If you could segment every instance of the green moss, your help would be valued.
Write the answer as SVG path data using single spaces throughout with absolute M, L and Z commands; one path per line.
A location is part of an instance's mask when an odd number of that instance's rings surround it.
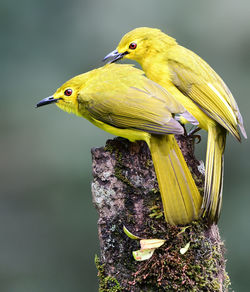
M 145 167 L 148 168 L 152 166 L 153 164 L 152 159 L 147 159 L 146 164 L 145 162 Z
M 99 285 L 99 292 L 117 292 L 122 291 L 122 288 L 119 283 L 114 277 L 108 276 L 105 275 L 105 271 L 104 267 L 105 265 L 100 263 L 100 260 L 98 256 L 96 254 L 95 259 L 95 263 L 98 271 Z
M 113 153 L 114 149 L 113 147 L 110 143 L 106 143 L 105 148 L 104 146 L 104 150 L 109 152 L 112 153 Z
M 228 291 L 229 286 L 230 288 L 231 282 L 229 276 L 226 271 L 224 274 L 224 280 L 225 278 L 223 285 L 223 291 Z
M 115 150 L 113 147 L 110 143 L 106 143 L 106 145 L 104 148 L 105 151 L 108 151 L 113 154 L 114 152 L 116 160 L 115 171 L 115 175 L 117 178 L 118 179 L 127 185 L 131 187 L 133 187 L 132 183 L 128 180 L 128 179 L 123 173 L 124 165 L 123 167 L 122 157 L 123 159 L 122 154 L 117 148 Z
M 172 226 L 172 228 L 170 225 L 166 235 L 166 242 L 161 248 L 157 249 L 151 259 L 141 263 L 137 271 L 134 275 L 134 283 L 145 285 L 155 284 L 159 291 L 192 291 L 196 292 L 201 291 L 227 291 L 230 284 L 229 276 L 225 274 L 223 283 L 220 282 L 221 278 L 217 276 L 222 273 L 224 269 L 223 248 L 223 244 L 221 241 L 215 242 L 211 242 L 209 237 L 205 236 L 204 232 L 207 228 L 204 223 L 198 222 L 194 222 L 184 232 L 180 233 L 180 228 Z M 180 254 L 180 248 L 184 247 L 190 240 L 190 246 L 187 252 L 183 255 Z M 221 285 L 223 286 L 223 290 L 221 290 Z
M 122 157 L 122 153 L 119 152 L 117 148 L 115 151 L 116 162 L 115 169 L 115 175 L 117 178 L 118 179 L 127 185 L 133 188 L 133 185 L 129 180 L 123 173 L 124 165 L 123 167 Z
M 150 218 L 153 218 L 158 219 L 162 217 L 163 217 L 163 212 L 161 210 L 160 206 L 157 206 L 155 205 L 151 207 L 150 210 L 151 211 L 149 215 Z
M 115 175 L 117 178 L 118 179 L 127 185 L 131 187 L 133 187 L 133 185 L 126 176 L 123 175 L 122 167 L 121 169 L 116 163 L 115 170 Z
M 204 184 L 203 179 L 200 175 L 199 177 L 193 172 L 191 168 L 188 169 L 191 171 L 191 172 L 196 185 L 201 195 L 202 194 L 204 193 Z

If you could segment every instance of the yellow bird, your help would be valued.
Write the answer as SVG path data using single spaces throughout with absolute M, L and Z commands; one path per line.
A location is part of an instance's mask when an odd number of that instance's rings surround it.
M 64 84 L 51 96 L 40 101 L 36 106 L 39 107 L 48 104 L 55 103 L 60 108 L 68 112 L 85 118 L 98 127 L 112 134 L 126 138 L 133 142 L 139 140 L 144 140 L 148 145 L 150 149 L 158 181 L 159 186 L 164 209 L 165 218 L 167 222 L 173 225 L 185 225 L 198 218 L 202 199 L 187 166 L 173 134 L 183 134 L 183 128 L 174 118 L 175 114 L 186 111 L 165 89 L 164 89 L 154 82 L 145 77 L 143 71 L 137 69 L 130 65 L 123 65 L 109 64 L 105 66 L 75 77 L 71 79 Z
M 117 49 L 107 55 L 104 59 L 113 62 L 123 58 L 131 59 L 137 61 L 141 66 L 147 77 L 164 87 L 177 101 L 181 103 L 190 114 L 194 116 L 199 123 L 199 127 L 208 131 L 208 136 L 206 160 L 206 168 L 204 196 L 202 206 L 202 215 L 208 218 L 210 223 L 217 222 L 220 214 L 222 199 L 223 175 L 223 157 L 226 140 L 226 134 L 229 132 L 240 141 L 241 139 L 238 126 L 246 139 L 247 137 L 243 124 L 243 120 L 239 110 L 237 104 L 230 91 L 223 81 L 211 67 L 206 62 L 193 52 L 179 45 L 174 38 L 169 36 L 158 29 L 142 27 L 133 30 L 125 34 L 118 45 Z

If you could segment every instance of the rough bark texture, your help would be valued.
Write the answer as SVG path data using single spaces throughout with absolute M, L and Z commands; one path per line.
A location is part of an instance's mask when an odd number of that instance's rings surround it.
M 202 222 L 195 222 L 185 229 L 168 225 L 164 220 L 158 186 L 149 150 L 145 142 L 132 143 L 122 138 L 107 141 L 106 147 L 92 149 L 93 163 L 93 174 L 94 178 L 92 186 L 93 201 L 99 213 L 98 228 L 100 244 L 100 258 L 96 258 L 99 278 L 99 291 L 192 291 L 226 291 L 230 281 L 225 271 L 224 246 L 219 235 L 218 227 L 214 225 L 208 226 Z M 202 193 L 204 177 L 204 164 L 195 158 L 193 152 L 193 140 L 186 137 L 179 136 L 177 139 L 195 180 Z M 139 242 L 128 237 L 123 231 L 123 226 L 136 235 L 145 239 L 154 238 L 167 240 L 163 246 L 155 250 L 153 256 L 148 260 L 140 262 L 135 261 L 131 252 L 140 249 Z M 182 255 L 179 251 L 190 241 L 190 246 L 187 252 Z

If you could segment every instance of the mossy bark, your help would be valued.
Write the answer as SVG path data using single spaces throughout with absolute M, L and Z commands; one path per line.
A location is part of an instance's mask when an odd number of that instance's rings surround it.
M 168 225 L 164 219 L 158 186 L 149 150 L 145 142 L 132 143 L 122 138 L 107 141 L 106 147 L 92 149 L 94 179 L 92 185 L 93 201 L 99 213 L 98 228 L 100 244 L 100 258 L 96 258 L 99 278 L 99 291 L 103 292 L 128 291 L 132 292 L 143 291 L 227 291 L 229 279 L 225 270 L 224 245 L 220 238 L 217 225 L 208 226 L 205 222 L 193 222 L 187 229 Z M 193 152 L 193 139 L 180 136 L 177 139 L 188 165 L 202 194 L 204 179 L 204 164 L 196 159 Z M 136 235 L 145 239 L 154 238 L 166 240 L 165 244 L 154 252 L 153 256 L 148 260 L 140 262 L 135 261 L 132 255 L 132 251 L 140 249 L 138 240 L 134 240 L 126 236 L 123 230 L 123 226 Z M 190 246 L 186 253 L 182 255 L 179 251 L 190 241 Z

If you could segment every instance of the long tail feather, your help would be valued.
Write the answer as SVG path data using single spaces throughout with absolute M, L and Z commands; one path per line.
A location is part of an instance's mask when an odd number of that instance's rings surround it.
M 160 190 L 166 221 L 173 225 L 185 225 L 198 218 L 200 211 L 202 198 L 197 188 L 179 147 L 173 135 L 152 135 L 150 143 L 150 148 Z
M 208 132 L 207 152 L 206 157 L 206 168 L 205 179 L 204 196 L 202 206 L 202 215 L 207 218 L 210 223 L 217 223 L 218 219 L 219 219 L 222 201 L 223 182 L 224 166 L 224 152 L 226 140 L 226 130 L 218 125 L 213 127 L 209 127 Z

